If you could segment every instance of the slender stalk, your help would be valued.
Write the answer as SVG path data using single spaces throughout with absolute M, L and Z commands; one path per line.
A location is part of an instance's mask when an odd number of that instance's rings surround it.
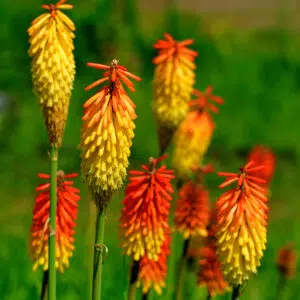
M 149 298 L 149 293 L 143 293 L 142 298 L 142 300 L 148 300 Z
M 43 276 L 42 288 L 40 296 L 40 300 L 47 300 L 47 296 L 48 286 L 49 273 L 48 270 L 46 271 L 44 271 Z
M 239 300 L 240 292 L 241 285 L 237 285 L 233 287 L 232 296 L 232 298 L 230 299 L 235 300 Z
M 286 280 L 284 276 L 281 273 L 279 279 L 279 280 L 277 288 L 277 295 L 276 299 L 281 300 L 279 299 L 283 299 L 282 298 L 286 284 Z
M 188 239 L 184 241 L 182 255 L 180 259 L 178 273 L 176 289 L 176 295 L 175 299 L 177 300 L 181 300 L 182 299 L 184 280 L 184 274 L 186 265 L 186 261 L 188 250 L 190 239 Z
M 96 228 L 95 235 L 94 256 L 94 261 L 93 280 L 93 284 L 92 299 L 95 300 L 100 300 L 101 298 L 101 287 L 102 273 L 103 257 L 103 253 L 105 249 L 105 247 L 103 243 L 104 241 L 104 226 L 105 216 L 104 209 L 99 207 L 97 204 L 97 213 Z
M 206 300 L 211 300 L 212 298 L 210 292 L 208 291 L 207 295 Z
M 58 154 L 58 149 L 55 147 L 51 147 L 50 158 L 51 163 L 50 170 L 50 210 L 49 233 L 49 275 L 48 298 L 50 300 L 56 300 L 56 221 L 57 199 L 57 176 Z
M 136 298 L 136 285 L 138 277 L 139 269 L 139 261 L 133 261 L 131 268 L 131 272 L 129 285 L 128 292 L 128 300 L 135 300 Z

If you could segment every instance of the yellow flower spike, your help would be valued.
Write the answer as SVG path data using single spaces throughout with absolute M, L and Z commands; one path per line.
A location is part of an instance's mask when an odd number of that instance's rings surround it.
M 268 200 L 267 196 L 266 180 L 258 175 L 265 167 L 253 161 L 249 161 L 244 168 L 240 168 L 241 174 L 221 172 L 217 175 L 226 177 L 226 181 L 218 187 L 222 188 L 236 182 L 237 186 L 221 195 L 216 203 L 217 211 L 217 232 L 216 236 L 217 252 L 223 268 L 225 278 L 231 285 L 236 286 L 241 285 L 253 275 L 257 273 L 257 268 L 263 255 L 263 250 L 266 250 L 267 220 L 267 214 L 268 208 L 266 204 Z
M 156 65 L 154 77 L 154 86 L 155 96 L 153 106 L 153 110 L 158 126 L 158 130 L 161 153 L 167 148 L 171 140 L 174 131 L 185 118 L 188 111 L 188 103 L 191 97 L 195 80 L 195 67 L 194 60 L 198 53 L 185 47 L 194 43 L 191 39 L 179 42 L 174 40 L 169 34 L 165 34 L 165 40 L 159 40 L 153 47 L 158 50 L 158 55 L 153 61 Z
M 122 84 L 122 81 L 131 91 L 135 91 L 133 84 L 129 78 L 140 81 L 140 78 L 128 72 L 127 69 L 119 65 L 117 60 L 113 60 L 110 66 L 92 63 L 87 63 L 88 66 L 102 70 L 105 70 L 104 78 L 98 80 L 88 86 L 85 90 L 89 90 L 107 81 L 107 84 L 85 102 L 84 107 L 84 111 L 81 140 L 82 160 L 81 168 L 88 185 L 96 196 L 96 201 L 102 208 L 106 205 L 112 192 L 117 190 L 122 186 L 123 182 L 129 162 L 130 149 L 134 135 L 134 131 L 135 125 L 133 121 L 136 117 L 135 110 L 135 105 L 127 94 Z
M 213 103 L 209 102 L 212 101 L 218 104 L 223 104 L 224 100 L 217 96 L 212 95 L 212 87 L 208 86 L 204 93 L 196 90 L 194 91 L 194 95 L 198 97 L 190 102 L 191 111 L 187 115 L 186 119 L 181 123 L 175 134 L 174 139 L 175 147 L 172 156 L 172 163 L 175 171 L 180 179 L 187 179 L 192 173 L 193 166 L 203 163 L 201 162 L 210 144 L 215 125 L 209 111 L 217 113 L 218 109 Z
M 35 19 L 28 30 L 30 47 L 28 52 L 32 58 L 32 75 L 35 94 L 36 94 L 44 117 L 50 144 L 55 147 L 60 147 L 62 142 L 62 138 L 64 131 L 68 112 L 70 97 L 75 75 L 75 64 L 73 52 L 74 48 L 73 42 L 75 26 L 71 20 L 64 14 L 59 9 L 72 9 L 73 5 L 65 4 L 66 0 L 61 0 L 56 4 L 45 5 L 41 6 L 48 11 Z

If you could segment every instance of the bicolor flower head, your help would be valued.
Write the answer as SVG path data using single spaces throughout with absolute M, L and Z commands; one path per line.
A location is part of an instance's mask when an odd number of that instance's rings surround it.
M 257 171 L 254 175 L 262 178 L 266 180 L 266 184 L 269 185 L 273 177 L 275 170 L 276 159 L 274 154 L 271 149 L 266 147 L 262 145 L 258 145 L 254 147 L 253 148 L 248 156 L 248 161 L 253 161 L 257 164 L 265 167 L 259 171 Z
M 78 207 L 78 202 L 80 199 L 79 190 L 73 186 L 74 183 L 70 179 L 78 176 L 78 174 L 66 174 L 62 171 L 59 171 L 57 175 L 57 205 L 56 228 L 56 268 L 61 272 L 67 267 L 69 267 L 69 258 L 73 255 L 74 245 L 74 238 Z M 33 261 L 33 269 L 37 270 L 38 266 L 42 266 L 45 271 L 48 270 L 48 253 L 49 227 L 50 190 L 50 176 L 47 174 L 38 174 L 39 178 L 47 180 L 48 182 L 39 185 L 35 190 L 39 192 L 35 199 L 35 204 L 33 212 L 33 217 L 31 229 L 31 235 L 30 250 Z
M 225 182 L 218 187 L 222 188 L 236 182 L 236 187 L 229 190 L 219 197 L 216 204 L 217 216 L 217 247 L 220 260 L 224 269 L 224 274 L 226 279 L 230 284 L 235 285 L 243 284 L 253 274 L 257 273 L 257 268 L 263 255 L 263 250 L 266 250 L 267 232 L 267 216 L 268 208 L 267 203 L 268 199 L 266 195 L 267 193 L 265 186 L 266 181 L 260 177 L 254 175 L 265 167 L 259 166 L 252 161 L 250 161 L 242 168 L 238 174 L 221 172 L 217 175 L 226 177 Z
M 150 157 L 148 165 L 142 165 L 142 171 L 129 171 L 130 176 L 128 185 L 125 192 L 125 197 L 123 201 L 123 207 L 120 221 L 121 223 L 120 228 L 121 244 L 123 248 L 123 252 L 127 255 L 132 256 L 134 260 L 138 260 L 145 256 L 152 260 L 157 261 L 163 243 L 165 239 L 165 231 L 169 229 L 168 218 L 170 210 L 170 202 L 172 198 L 173 190 L 171 181 L 174 177 L 172 170 L 168 170 L 164 165 L 159 167 L 158 164 L 168 156 L 165 155 L 156 159 Z
M 165 280 L 167 276 L 168 261 L 168 257 L 170 254 L 170 242 L 171 238 L 169 233 L 165 233 L 165 239 L 163 243 L 157 260 L 153 260 L 149 259 L 147 255 L 145 255 L 140 259 L 139 263 L 138 286 L 142 285 L 142 290 L 144 294 L 148 293 L 152 287 L 158 295 L 162 295 L 162 290 L 166 285 Z
M 32 58 L 32 74 L 34 89 L 36 94 L 44 117 L 50 144 L 55 147 L 60 147 L 64 131 L 68 113 L 69 104 L 75 73 L 75 64 L 73 52 L 74 48 L 73 41 L 75 27 L 73 23 L 65 14 L 61 12 L 61 9 L 72 9 L 73 5 L 65 4 L 66 0 L 61 0 L 56 4 L 45 5 L 41 6 L 48 11 L 35 19 L 28 30 L 30 38 L 30 43 L 29 54 Z
M 114 59 L 110 66 L 92 63 L 86 65 L 97 69 L 104 70 L 104 77 L 96 81 L 87 87 L 87 91 L 105 82 L 108 83 L 83 104 L 84 110 L 81 141 L 82 172 L 88 185 L 100 202 L 100 206 L 106 206 L 106 196 L 117 190 L 122 186 L 126 173 L 134 131 L 135 125 L 133 120 L 136 118 L 135 109 L 135 105 L 129 97 L 124 88 L 123 83 L 133 92 L 135 91 L 134 86 L 130 78 L 140 81 L 140 78 L 128 72 L 127 69 L 119 65 L 117 60 Z
M 177 176 L 182 179 L 188 178 L 192 172 L 192 167 L 201 163 L 210 143 L 215 127 L 215 125 L 209 111 L 216 113 L 218 112 L 218 108 L 214 103 L 219 104 L 223 104 L 224 100 L 217 96 L 212 95 L 212 87 L 208 86 L 204 93 L 196 90 L 194 94 L 197 98 L 189 102 L 191 110 L 187 115 L 186 119 L 181 123 L 175 134 L 174 139 L 175 146 L 172 157 L 172 163 Z
M 278 269 L 282 276 L 286 279 L 291 279 L 295 277 L 297 264 L 297 256 L 296 252 L 292 243 L 289 244 L 280 248 L 277 255 L 277 259 L 276 264 Z
M 156 64 L 154 78 L 154 90 L 155 94 L 153 106 L 153 112 L 158 124 L 159 138 L 161 149 L 161 151 L 166 149 L 174 131 L 185 118 L 188 111 L 188 103 L 191 97 L 195 80 L 195 67 L 194 60 L 198 53 L 186 47 L 193 44 L 193 40 L 175 41 L 167 32 L 164 36 L 165 40 L 158 40 L 154 47 L 154 48 L 158 50 L 158 54 L 153 60 L 155 66 Z

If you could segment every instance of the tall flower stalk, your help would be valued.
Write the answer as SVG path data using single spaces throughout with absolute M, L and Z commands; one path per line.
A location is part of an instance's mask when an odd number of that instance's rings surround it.
M 145 267 L 145 262 L 153 261 L 154 265 L 162 259 L 161 252 L 165 249 L 164 242 L 168 238 L 165 233 L 169 231 L 168 218 L 173 191 L 171 180 L 174 178 L 173 171 L 169 170 L 164 166 L 158 166 L 159 163 L 167 157 L 167 155 L 155 159 L 150 157 L 148 165 L 142 165 L 142 171 L 130 171 L 129 183 L 125 192 L 126 195 L 123 201 L 123 207 L 120 222 L 120 236 L 123 253 L 131 257 L 133 261 L 131 272 L 131 277 L 128 295 L 129 300 L 135 299 L 135 290 L 139 277 L 147 287 L 145 275 L 139 273 L 140 266 Z
M 267 190 L 265 187 L 266 180 L 254 175 L 265 167 L 257 164 L 250 160 L 244 167 L 240 168 L 240 173 L 231 173 L 221 172 L 217 174 L 220 176 L 226 176 L 226 181 L 218 187 L 222 188 L 234 183 L 237 185 L 226 192 L 218 198 L 216 206 L 217 214 L 217 226 L 218 230 L 216 235 L 217 241 L 217 251 L 224 270 L 224 275 L 226 279 L 233 287 L 233 298 L 238 299 L 240 288 L 253 274 L 257 273 L 257 268 L 263 255 L 263 251 L 266 249 L 267 233 L 267 214 L 268 210 L 267 201 Z
M 126 175 L 126 171 L 135 128 L 134 119 L 136 118 L 135 109 L 135 105 L 126 92 L 123 86 L 124 83 L 130 91 L 135 92 L 134 86 L 130 78 L 140 81 L 141 79 L 129 72 L 114 59 L 110 66 L 94 63 L 86 63 L 90 67 L 99 69 L 104 71 L 104 76 L 88 86 L 85 90 L 87 91 L 103 83 L 107 83 L 98 92 L 89 98 L 83 105 L 84 111 L 81 140 L 81 156 L 82 160 L 81 167 L 86 182 L 88 186 L 92 191 L 97 208 L 97 215 L 94 252 L 93 289 L 93 299 L 97 300 L 101 299 L 101 286 L 103 254 L 106 248 L 104 244 L 104 236 L 105 210 L 111 198 L 113 192 L 121 188 Z
M 51 179 L 50 198 L 50 212 L 49 261 L 49 300 L 56 299 L 56 273 L 55 268 L 56 246 L 56 214 L 57 202 L 56 191 L 58 156 L 58 149 L 60 148 L 67 118 L 69 105 L 75 74 L 75 64 L 73 52 L 74 48 L 73 42 L 75 26 L 71 20 L 59 10 L 64 9 L 72 9 L 73 5 L 65 4 L 66 0 L 61 0 L 56 4 L 42 5 L 42 7 L 48 11 L 35 19 L 28 30 L 30 46 L 29 50 L 29 54 L 32 58 L 32 74 L 34 89 L 38 99 L 44 118 L 50 145 L 50 175 Z
M 153 60 L 155 66 L 156 64 L 154 78 L 154 93 L 153 112 L 157 122 L 160 151 L 161 155 L 167 149 L 171 141 L 174 132 L 179 125 L 185 118 L 188 111 L 188 103 L 191 97 L 195 80 L 195 67 L 194 60 L 198 53 L 186 47 L 194 43 L 192 39 L 185 40 L 180 42 L 175 40 L 167 32 L 164 36 L 165 40 L 158 40 L 154 47 L 154 48 L 158 50 L 158 54 Z

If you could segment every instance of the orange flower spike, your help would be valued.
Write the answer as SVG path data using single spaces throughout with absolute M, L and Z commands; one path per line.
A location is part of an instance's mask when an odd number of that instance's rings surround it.
M 190 237 L 199 235 L 203 237 L 207 237 L 207 226 L 209 222 L 209 193 L 205 188 L 203 184 L 203 178 L 204 174 L 213 171 L 212 167 L 209 165 L 202 168 L 197 168 L 193 167 L 193 171 L 196 172 L 196 182 L 190 181 L 186 182 L 179 190 L 179 198 L 176 204 L 176 207 L 174 217 L 175 228 L 183 234 L 184 239 L 189 239 Z
M 171 180 L 174 178 L 173 171 L 169 170 L 164 166 L 158 167 L 158 163 L 167 157 L 167 154 L 157 159 L 149 158 L 149 165 L 142 165 L 142 171 L 129 171 L 129 183 L 125 192 L 125 196 L 123 203 L 122 215 L 120 221 L 120 230 L 121 244 L 123 248 L 123 252 L 127 255 L 131 256 L 137 261 L 146 255 L 151 260 L 157 260 L 163 243 L 165 238 L 164 233 L 168 228 L 168 218 L 173 191 Z
M 211 241 L 207 246 L 203 247 L 200 251 L 201 258 L 198 262 L 199 270 L 197 276 L 197 282 L 198 286 L 206 286 L 211 297 L 215 297 L 215 296 L 223 293 L 229 290 L 228 283 L 225 281 L 223 273 L 222 274 L 221 264 L 218 260 L 215 247 L 215 242 Z
M 157 122 L 161 151 L 166 149 L 170 142 L 174 132 L 179 125 L 186 117 L 188 110 L 188 102 L 190 101 L 195 80 L 195 71 L 196 66 L 194 62 L 197 52 L 188 49 L 187 46 L 193 44 L 193 40 L 188 40 L 180 42 L 174 40 L 169 34 L 165 34 L 165 40 L 158 40 L 154 47 L 154 48 L 158 50 L 158 55 L 153 59 L 153 63 L 156 65 L 154 75 L 154 101 L 152 107 L 153 112 Z
M 218 175 L 227 177 L 224 184 L 220 186 L 221 188 L 237 181 L 236 187 L 226 192 L 218 198 L 216 205 L 217 211 L 217 226 L 218 230 L 216 235 L 217 241 L 217 250 L 219 257 L 224 269 L 224 274 L 227 281 L 234 285 L 240 284 L 249 279 L 251 275 L 257 273 L 257 268 L 260 264 L 260 260 L 266 247 L 267 235 L 267 216 L 268 208 L 265 202 L 267 202 L 267 191 L 264 186 L 265 180 L 255 176 L 256 171 L 263 170 L 264 166 L 256 165 L 254 161 L 249 161 L 246 166 L 240 169 L 240 174 L 219 172 Z
M 28 30 L 30 47 L 28 52 L 32 59 L 32 67 L 31 67 L 34 90 L 39 102 L 44 118 L 50 144 L 55 147 L 60 147 L 61 145 L 67 117 L 69 105 L 75 74 L 75 62 L 73 53 L 74 47 L 73 43 L 75 27 L 73 22 L 63 13 L 59 10 L 64 10 L 72 9 L 73 5 L 64 3 L 67 1 L 60 1 L 56 4 L 42 5 L 42 8 L 48 11 L 35 19 Z
M 289 243 L 289 244 L 280 248 L 277 255 L 277 259 L 276 264 L 278 269 L 282 276 L 286 279 L 292 279 L 295 277 L 297 264 L 297 256 L 293 243 Z
M 127 71 L 125 67 L 119 65 L 117 60 L 114 59 L 110 66 L 93 63 L 87 63 L 87 66 L 98 69 L 104 70 L 104 78 L 98 80 L 86 87 L 86 91 L 106 82 L 106 85 L 100 89 L 97 93 L 88 99 L 83 106 L 84 110 L 81 141 L 82 159 L 82 171 L 86 179 L 88 185 L 96 196 L 101 206 L 106 206 L 109 198 L 113 191 L 117 190 L 122 186 L 128 164 L 128 160 L 133 139 L 135 126 L 134 121 L 136 117 L 135 110 L 135 105 L 128 96 L 123 86 L 124 83 L 130 90 L 134 91 L 134 86 L 129 78 L 140 81 L 141 79 Z
M 188 113 L 186 118 L 180 125 L 174 136 L 174 141 L 175 145 L 172 157 L 172 164 L 176 173 L 179 178 L 184 179 L 188 178 L 192 172 L 192 167 L 201 163 L 206 152 L 210 144 L 215 127 L 215 125 L 209 111 L 216 112 L 217 108 L 210 102 L 214 102 L 221 105 L 224 101 L 222 98 L 212 95 L 212 87 L 209 86 L 204 93 L 198 91 L 194 91 L 194 95 L 198 97 L 190 102 L 191 111 Z
M 73 187 L 74 182 L 70 180 L 68 181 L 64 179 L 76 178 L 79 174 L 66 174 L 62 171 L 59 171 L 57 175 L 57 200 L 56 239 L 57 243 L 56 260 L 56 267 L 61 272 L 63 272 L 64 268 L 69 266 L 69 258 L 73 255 L 74 245 L 74 238 L 78 206 L 77 202 L 80 200 L 79 191 L 77 188 Z M 48 258 L 49 218 L 50 196 L 50 182 L 44 184 L 40 184 L 36 189 L 39 193 L 36 197 L 33 212 L 33 217 L 31 229 L 31 235 L 30 250 L 33 261 L 33 270 L 37 270 L 38 266 L 42 266 L 44 270 L 48 270 Z M 41 173 L 37 177 L 50 181 L 50 175 Z
M 170 242 L 171 240 L 169 232 L 165 234 L 165 239 L 161 247 L 160 253 L 159 253 L 157 261 L 149 259 L 147 255 L 144 255 L 141 259 L 139 263 L 139 270 L 137 286 L 142 286 L 142 290 L 144 294 L 148 293 L 152 286 L 158 295 L 162 295 L 162 290 L 166 285 L 165 280 L 167 275 L 168 261 L 168 257 L 170 254 Z
M 264 167 L 262 170 L 255 172 L 254 176 L 255 175 L 262 178 L 266 180 L 266 184 L 269 185 L 273 177 L 275 171 L 276 159 L 274 154 L 270 149 L 266 147 L 261 145 L 256 145 L 251 151 L 248 157 L 248 160 L 252 160 L 253 161 L 257 164 L 263 165 Z

